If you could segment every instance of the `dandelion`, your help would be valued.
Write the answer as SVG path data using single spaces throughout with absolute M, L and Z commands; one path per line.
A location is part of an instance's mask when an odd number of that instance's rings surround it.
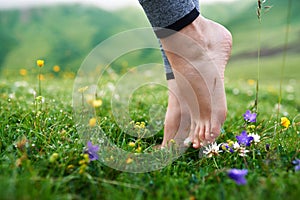
M 204 148 L 206 149 L 202 152 L 205 154 L 210 158 L 210 157 L 219 155 L 219 153 L 223 151 L 220 150 L 220 145 L 222 144 L 218 144 L 215 142 L 213 143 L 207 147 Z
M 286 117 L 281 117 L 281 125 L 285 127 L 286 128 L 288 128 L 290 125 L 290 120 Z
M 253 138 L 252 136 L 248 136 L 246 131 L 242 131 L 242 133 L 240 135 L 236 136 L 236 138 L 238 142 L 239 146 L 240 145 L 250 146 L 250 144 L 253 139 Z
M 296 165 L 295 166 L 295 171 L 299 171 L 300 169 L 300 159 L 296 159 L 292 161 L 292 164 Z
M 98 160 L 99 158 L 98 154 L 99 148 L 99 146 L 95 145 L 93 145 L 91 141 L 88 141 L 87 144 L 87 149 L 85 153 L 88 154 L 90 161 Z
M 246 174 L 247 176 L 248 170 L 244 169 L 230 169 L 227 174 L 232 180 L 234 180 L 237 185 L 245 185 L 247 182 L 245 178 Z
M 36 61 L 37 66 L 39 67 L 43 67 L 44 65 L 44 60 L 40 60 L 40 59 Z
M 89 121 L 89 126 L 92 127 L 96 126 L 96 122 L 97 122 L 96 118 L 91 118 Z
M 42 76 L 41 71 L 41 69 L 44 65 L 44 60 L 37 60 L 36 63 L 39 68 L 38 82 L 39 90 L 39 95 L 42 95 L 41 90 L 41 80 L 44 80 L 44 76 Z
M 53 66 L 53 71 L 55 72 L 59 72 L 60 71 L 60 67 L 58 65 L 54 65 L 56 66 Z
M 250 122 L 256 122 L 256 118 L 257 114 L 255 113 L 251 113 L 250 109 L 249 111 L 248 109 L 243 115 L 245 121 Z
M 27 70 L 25 69 L 20 69 L 19 72 L 21 76 L 26 76 L 27 74 Z

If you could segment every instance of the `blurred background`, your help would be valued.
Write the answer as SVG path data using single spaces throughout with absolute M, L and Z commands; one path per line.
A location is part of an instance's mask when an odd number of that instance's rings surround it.
M 84 59 L 92 49 L 102 41 L 117 33 L 131 29 L 150 26 L 137 0 L 73 0 L 46 0 L 42 1 L 26 0 L 14 0 L 8 1 L 0 0 L 0 70 L 3 76 L 10 71 L 17 72 L 21 69 L 29 71 L 34 68 L 36 59 L 44 59 L 49 71 L 77 71 Z M 261 23 L 257 18 L 257 0 L 225 0 L 221 1 L 207 0 L 201 0 L 201 13 L 208 18 L 212 19 L 224 25 L 233 33 L 233 45 L 232 56 L 226 71 L 228 79 L 256 79 L 257 73 L 258 48 L 260 48 L 261 56 L 260 60 L 262 81 L 271 81 L 278 80 L 282 75 L 282 66 L 284 62 L 284 81 L 299 81 L 300 70 L 299 66 L 300 60 L 299 56 L 300 50 L 300 1 L 292 0 L 292 6 L 289 11 L 289 0 L 269 0 L 264 3 L 265 8 L 261 14 Z M 126 59 L 126 65 L 122 59 L 123 67 L 137 64 L 137 60 L 154 61 L 160 62 L 161 58 L 158 52 L 147 53 L 139 52 Z M 285 39 L 288 32 L 288 40 Z

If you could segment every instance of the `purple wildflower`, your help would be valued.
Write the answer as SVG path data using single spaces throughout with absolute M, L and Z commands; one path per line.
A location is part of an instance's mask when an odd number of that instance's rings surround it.
M 228 174 L 229 177 L 236 182 L 237 185 L 245 185 L 247 181 L 246 182 L 245 175 L 247 175 L 248 171 L 249 170 L 244 169 L 240 170 L 241 169 L 230 169 L 227 174 Z
M 299 171 L 300 169 L 300 159 L 296 159 L 292 161 L 292 164 L 296 165 L 295 166 L 295 171 Z
M 266 147 L 266 151 L 269 151 L 270 149 L 270 144 L 266 144 L 265 147 Z
M 238 142 L 239 146 L 240 145 L 250 146 L 250 144 L 253 139 L 253 138 L 252 136 L 248 136 L 246 131 L 242 131 L 242 133 L 240 135 L 236 136 L 236 138 Z
M 99 148 L 99 146 L 95 145 L 93 145 L 91 141 L 88 141 L 87 144 L 87 148 L 86 152 L 89 156 L 90 161 L 98 160 L 99 158 L 98 154 Z
M 256 118 L 257 114 L 255 113 L 251 113 L 250 109 L 249 111 L 248 109 L 243 115 L 245 121 L 250 122 L 256 122 Z

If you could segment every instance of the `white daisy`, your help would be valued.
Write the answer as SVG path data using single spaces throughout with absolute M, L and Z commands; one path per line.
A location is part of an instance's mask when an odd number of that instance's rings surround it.
M 208 156 L 206 157 L 210 157 L 209 158 L 213 156 L 219 155 L 220 152 L 222 152 L 220 149 L 221 142 L 220 144 L 218 144 L 215 142 L 212 143 L 212 144 L 204 148 L 206 149 L 202 152 Z
M 251 133 L 250 132 L 249 137 L 253 137 L 253 140 L 255 144 L 259 143 L 260 141 L 260 136 L 257 134 Z

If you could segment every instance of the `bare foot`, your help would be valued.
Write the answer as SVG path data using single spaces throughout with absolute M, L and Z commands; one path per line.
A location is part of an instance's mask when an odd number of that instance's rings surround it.
M 190 115 L 189 110 L 186 103 L 181 103 L 181 104 L 178 102 L 183 102 L 185 101 L 179 91 L 176 81 L 174 79 L 168 80 L 169 97 L 168 98 L 168 106 L 165 119 L 164 136 L 163 141 L 161 146 L 166 147 L 173 138 L 179 146 L 183 145 L 184 140 L 188 137 L 190 129 Z
M 198 148 L 202 146 L 206 143 L 212 142 L 220 133 L 220 129 L 225 120 L 227 111 L 226 98 L 224 88 L 224 71 L 231 52 L 232 38 L 230 32 L 224 27 L 201 16 L 200 15 L 197 19 L 177 33 L 161 40 L 164 49 L 173 68 L 179 90 L 186 103 L 191 115 L 191 129 L 190 136 L 194 148 Z

